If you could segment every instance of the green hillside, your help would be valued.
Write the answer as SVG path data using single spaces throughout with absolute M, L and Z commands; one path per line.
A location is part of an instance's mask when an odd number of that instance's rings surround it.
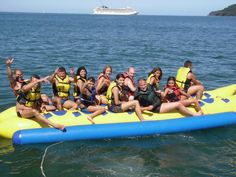
M 230 5 L 229 7 L 222 9 L 224 10 L 213 11 L 209 13 L 209 16 L 236 16 L 236 4 L 232 4 L 234 5 Z

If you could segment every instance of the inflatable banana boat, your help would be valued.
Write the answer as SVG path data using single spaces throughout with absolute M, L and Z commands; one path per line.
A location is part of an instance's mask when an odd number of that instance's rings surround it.
M 88 121 L 87 117 L 90 113 L 85 110 L 79 111 L 57 111 L 42 113 L 45 117 L 54 122 L 62 124 L 66 126 L 66 131 L 64 132 L 39 123 L 31 119 L 26 119 L 17 117 L 15 107 L 12 107 L 0 113 L 0 136 L 5 138 L 12 139 L 13 144 L 20 144 L 43 143 L 74 140 L 108 138 L 138 136 L 146 135 L 163 134 L 188 131 L 211 128 L 229 125 L 236 124 L 236 84 L 205 92 L 203 98 L 200 102 L 201 107 L 205 115 L 193 117 L 185 117 L 176 111 L 174 112 L 161 114 L 149 112 L 144 112 L 143 116 L 148 121 L 140 122 L 134 112 L 114 113 L 108 111 L 97 117 L 94 120 L 96 124 L 92 125 L 90 121 Z M 189 107 L 190 110 L 194 111 L 193 107 Z

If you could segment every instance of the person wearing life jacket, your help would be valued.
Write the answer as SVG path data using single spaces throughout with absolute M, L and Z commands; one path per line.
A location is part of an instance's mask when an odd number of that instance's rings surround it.
M 189 98 L 190 96 L 179 88 L 176 83 L 175 81 L 175 77 L 171 76 L 169 78 L 168 76 L 167 83 L 164 87 L 164 96 L 168 102 L 174 102 L 179 101 L 183 99 L 185 99 L 180 97 L 184 97 Z
M 69 77 L 69 76 L 66 72 L 65 68 L 63 67 L 58 67 L 51 76 L 50 78 L 50 82 L 52 83 L 53 92 L 54 96 L 54 101 L 58 110 L 62 110 L 64 108 L 68 109 L 73 110 L 77 109 L 78 105 L 74 102 L 75 101 L 69 100 L 70 92 L 70 85 L 72 82 L 76 82 L 76 78 Z M 72 75 L 73 74 L 73 70 L 71 70 Z
M 176 82 L 178 86 L 191 96 L 196 94 L 196 97 L 198 100 L 201 99 L 202 95 L 203 95 L 204 87 L 202 83 L 198 80 L 192 71 L 192 62 L 188 60 L 184 62 L 184 67 L 180 67 L 177 72 L 176 78 Z
M 8 79 L 10 83 L 10 85 L 16 98 L 16 100 L 21 92 L 21 87 L 29 82 L 23 78 L 23 74 L 22 70 L 18 69 L 15 69 L 12 75 L 12 71 L 11 66 L 14 60 L 13 58 L 8 58 L 6 61 L 7 69 Z M 57 109 L 55 107 L 55 106 L 49 104 L 50 99 L 48 97 L 46 94 L 42 94 L 41 92 L 42 105 L 41 109 L 49 111 Z
M 129 102 L 127 95 L 125 95 L 123 91 L 124 85 L 124 79 L 125 81 L 124 75 L 120 73 L 121 74 L 117 74 L 116 79 L 115 81 L 111 83 L 107 91 L 108 107 L 109 111 L 116 113 L 124 112 L 128 110 L 132 107 L 134 108 L 136 114 L 140 121 L 142 121 L 144 120 L 140 107 L 139 102 L 136 100 L 130 100 Z
M 183 90 L 180 89 L 176 83 L 175 78 L 176 77 L 171 76 L 167 78 L 167 83 L 164 87 L 164 96 L 168 102 L 176 102 L 180 101 L 184 106 L 189 106 L 193 104 L 195 109 L 198 113 L 200 111 L 202 112 L 201 108 L 199 104 L 198 100 L 193 98 L 189 95 Z
M 134 98 L 134 96 L 133 96 L 136 89 L 134 79 L 135 72 L 135 68 L 133 67 L 129 67 L 127 72 L 124 72 L 123 74 L 125 79 L 124 82 L 124 90 L 127 94 L 129 98 L 129 100 L 133 100 Z
M 151 72 L 148 75 L 148 77 L 146 81 L 149 85 L 153 86 L 154 90 L 160 95 L 163 100 L 164 98 L 163 94 L 164 94 L 160 89 L 160 85 L 159 87 L 160 81 L 162 78 L 163 73 L 161 68 L 160 67 L 156 67 L 154 68 L 153 68 Z
M 111 81 L 110 82 L 110 77 L 112 73 L 112 67 L 110 65 L 106 65 L 103 70 L 102 73 L 99 74 L 97 81 L 96 92 L 98 96 L 99 94 L 100 100 L 100 102 L 103 104 L 107 104 L 106 93 Z
M 80 105 L 81 109 L 87 108 L 88 111 L 92 113 L 93 114 L 88 115 L 87 118 L 92 124 L 96 124 L 95 123 L 93 119 L 97 116 L 101 114 L 106 111 L 105 107 L 101 106 L 100 107 L 99 99 L 97 99 L 96 94 L 95 84 L 95 80 L 94 77 L 89 77 L 83 87 L 80 96 L 81 103 Z
M 154 67 L 156 68 L 152 68 L 154 69 L 148 74 L 147 83 L 155 88 L 156 91 L 160 90 L 159 85 L 160 81 L 162 78 L 162 73 L 163 75 L 161 68 L 159 67 Z
M 178 110 L 181 113 L 185 115 L 192 116 L 197 116 L 202 114 L 203 113 L 199 112 L 194 113 L 186 108 L 181 102 L 172 102 L 166 103 L 162 102 L 162 100 L 160 96 L 151 85 L 147 84 L 146 80 L 142 78 L 141 77 L 138 81 L 138 88 L 136 92 L 135 93 L 135 97 L 134 95 L 135 100 L 138 100 L 141 106 L 141 110 L 143 111 L 148 110 L 146 111 L 151 111 L 157 113 L 165 113 L 170 112 L 174 110 Z
M 86 81 L 87 77 L 87 71 L 85 67 L 83 66 L 81 67 L 79 67 L 77 71 L 76 76 L 77 81 L 78 82 L 74 83 L 74 90 L 73 94 L 74 100 L 79 106 L 80 103 L 80 95 L 85 83 L 86 83 L 87 79 Z
M 18 117 L 27 118 L 35 118 L 40 122 L 53 126 L 53 127 L 58 129 L 64 131 L 65 129 L 64 125 L 54 123 L 45 118 L 41 113 L 40 115 L 41 93 L 41 82 L 46 82 L 49 76 L 45 77 L 41 79 L 40 78 L 38 75 L 32 75 L 30 81 L 22 86 L 21 91 L 17 98 L 16 106 L 16 110 Z

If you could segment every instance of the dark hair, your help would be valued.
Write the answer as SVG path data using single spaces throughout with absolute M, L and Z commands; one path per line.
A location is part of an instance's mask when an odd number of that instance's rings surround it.
M 171 80 L 173 80 L 175 84 L 176 82 L 176 80 L 174 76 L 169 76 L 167 80 L 167 84 L 168 86 L 168 82 Z
M 19 72 L 23 73 L 21 69 L 15 69 L 13 73 L 16 74 L 16 71 L 21 71 Z
M 116 75 L 116 80 L 117 80 L 122 77 L 123 78 L 125 78 L 123 74 L 121 73 L 120 73 Z
M 140 81 L 145 81 L 147 80 L 142 77 L 141 76 L 138 80 L 138 84 Z
M 82 67 L 79 67 L 76 74 L 77 76 L 80 75 L 81 70 L 85 70 L 87 76 L 87 71 L 85 67 L 84 66 L 80 66 Z
M 190 60 L 189 60 L 187 60 L 186 62 L 185 60 L 184 67 L 188 67 L 193 64 L 192 63 Z
M 153 75 L 156 71 L 160 71 L 160 75 L 158 79 L 161 80 L 162 76 L 162 71 L 160 67 L 157 67 L 153 68 L 153 69 L 148 75 L 149 77 L 152 73 Z
M 66 69 L 65 68 L 61 66 L 61 67 L 58 68 L 58 71 L 61 72 L 66 72 Z
M 103 72 L 101 73 L 105 74 L 106 69 L 109 68 L 111 69 L 111 73 L 112 71 L 112 67 L 109 65 L 105 65 L 104 69 L 103 67 Z
M 36 74 L 33 74 L 31 77 L 31 81 L 32 79 L 33 78 L 40 79 L 40 76 Z
M 93 81 L 91 82 L 95 83 L 95 78 L 94 77 L 90 77 L 86 80 L 89 81 Z

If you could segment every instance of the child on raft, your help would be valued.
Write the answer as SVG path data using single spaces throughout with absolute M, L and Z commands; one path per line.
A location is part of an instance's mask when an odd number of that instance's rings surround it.
M 83 89 L 82 90 L 82 94 L 81 92 L 80 99 L 81 103 L 80 105 L 81 109 L 86 109 L 93 114 L 88 115 L 87 118 L 92 124 L 96 124 L 95 123 L 93 119 L 97 116 L 101 114 L 106 111 L 105 107 L 101 106 L 100 105 L 99 101 L 96 96 L 95 81 L 94 77 L 89 77 L 84 85 Z

